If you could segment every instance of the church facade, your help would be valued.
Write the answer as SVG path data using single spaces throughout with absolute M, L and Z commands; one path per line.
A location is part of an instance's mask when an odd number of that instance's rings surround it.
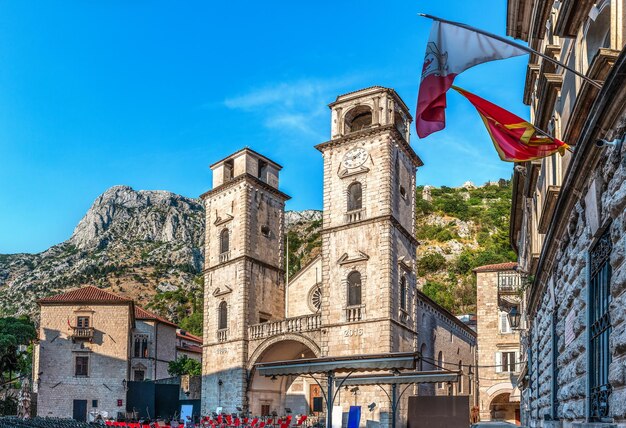
M 475 365 L 476 337 L 474 332 L 419 291 L 417 287 L 415 221 L 415 175 L 422 162 L 409 144 L 410 114 L 406 105 L 393 89 L 373 87 L 339 96 L 331 105 L 331 139 L 316 146 L 324 159 L 322 253 L 285 285 L 284 258 L 284 208 L 289 196 L 279 190 L 279 164 L 250 149 L 244 149 L 212 165 L 214 188 L 202 196 L 206 206 L 205 313 L 203 367 L 202 411 L 209 414 L 219 408 L 226 412 L 235 412 L 238 408 L 256 415 L 285 413 L 287 408 L 295 413 L 314 414 L 320 403 L 321 392 L 317 383 L 305 377 L 276 379 L 261 378 L 254 370 L 254 363 L 303 358 L 398 352 L 421 352 L 424 357 L 421 369 L 428 370 L 442 368 L 465 371 L 461 385 L 425 385 L 413 388 L 412 394 L 460 394 L 473 396 L 476 390 L 468 367 Z M 375 403 L 373 410 L 363 412 L 362 420 L 378 421 L 387 426 L 390 406 L 386 394 L 377 387 L 363 387 L 356 391 L 342 391 L 336 403 L 347 412 L 350 405 Z

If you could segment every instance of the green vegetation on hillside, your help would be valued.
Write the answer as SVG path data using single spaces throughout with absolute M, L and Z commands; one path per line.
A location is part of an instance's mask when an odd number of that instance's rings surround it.
M 202 336 L 203 330 L 203 310 L 204 288 L 204 276 L 201 274 L 194 277 L 192 286 L 189 290 L 179 289 L 172 291 L 159 292 L 155 295 L 150 303 L 145 307 L 177 324 L 183 329 L 195 335 Z
M 417 216 L 417 236 L 423 247 L 427 247 L 426 252 L 422 253 L 418 249 L 418 276 L 424 280 L 423 291 L 430 297 L 452 312 L 457 314 L 475 311 L 475 277 L 472 270 L 478 266 L 515 260 L 515 255 L 509 245 L 508 236 L 511 195 L 511 185 L 509 181 L 501 180 L 497 185 L 493 184 L 477 188 L 455 188 L 443 187 L 430 189 L 432 200 L 428 201 L 422 198 L 423 187 L 418 187 L 416 200 Z M 462 239 L 459 235 L 455 218 L 463 222 L 472 230 Z M 445 244 L 454 239 L 462 246 L 460 252 L 448 254 L 449 249 Z M 442 225 L 431 223 L 435 217 L 441 220 Z

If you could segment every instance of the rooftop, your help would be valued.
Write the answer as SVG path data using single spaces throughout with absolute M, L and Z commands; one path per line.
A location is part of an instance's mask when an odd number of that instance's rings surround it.
M 179 327 L 170 321 L 160 316 L 150 312 L 138 306 L 135 306 L 135 313 L 134 315 L 136 320 L 151 320 L 156 321 L 176 327 Z
M 98 288 L 94 286 L 88 286 L 36 300 L 38 304 L 57 303 L 104 303 L 125 304 L 132 303 L 132 300 Z
M 502 263 L 486 265 L 477 267 L 472 271 L 476 272 L 487 272 L 500 271 L 515 270 L 517 267 L 517 262 L 505 262 L 507 263 Z

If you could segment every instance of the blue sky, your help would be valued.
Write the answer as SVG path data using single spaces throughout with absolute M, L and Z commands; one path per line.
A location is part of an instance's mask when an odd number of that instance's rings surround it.
M 395 88 L 414 112 L 421 65 L 431 21 L 416 15 L 423 12 L 471 24 L 504 36 L 506 4 L 503 0 L 459 1 L 396 1 L 384 4 L 377 1 L 256 2 L 158 1 L 42 1 L 34 3 L 17 0 L 3 2 L 0 17 L 0 253 L 38 252 L 67 239 L 95 198 L 112 185 L 125 184 L 137 189 L 164 189 L 194 198 L 211 187 L 209 164 L 246 145 L 282 164 L 281 189 L 293 197 L 287 209 L 322 208 L 322 159 L 313 146 L 329 138 L 330 115 L 327 106 L 339 94 L 376 84 Z M 426 164 L 417 174 L 418 184 L 457 186 L 468 180 L 480 183 L 511 175 L 511 164 L 500 162 L 477 114 L 458 94 L 450 93 L 447 129 L 420 141 L 414 134 L 411 143 Z M 480 65 L 462 74 L 455 83 L 527 118 L 529 112 L 522 100 L 526 56 Z

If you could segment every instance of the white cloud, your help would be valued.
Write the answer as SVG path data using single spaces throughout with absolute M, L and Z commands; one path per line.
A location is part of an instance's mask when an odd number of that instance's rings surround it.
M 302 132 L 317 136 L 323 135 L 326 129 L 322 120 L 330 118 L 326 105 L 333 100 L 339 93 L 349 91 L 356 87 L 361 78 L 356 76 L 346 78 L 330 79 L 320 79 L 312 78 L 302 79 L 291 82 L 282 82 L 266 85 L 258 89 L 254 89 L 246 93 L 230 97 L 224 100 L 224 105 L 230 109 L 260 114 L 264 116 L 263 125 L 270 129 Z

